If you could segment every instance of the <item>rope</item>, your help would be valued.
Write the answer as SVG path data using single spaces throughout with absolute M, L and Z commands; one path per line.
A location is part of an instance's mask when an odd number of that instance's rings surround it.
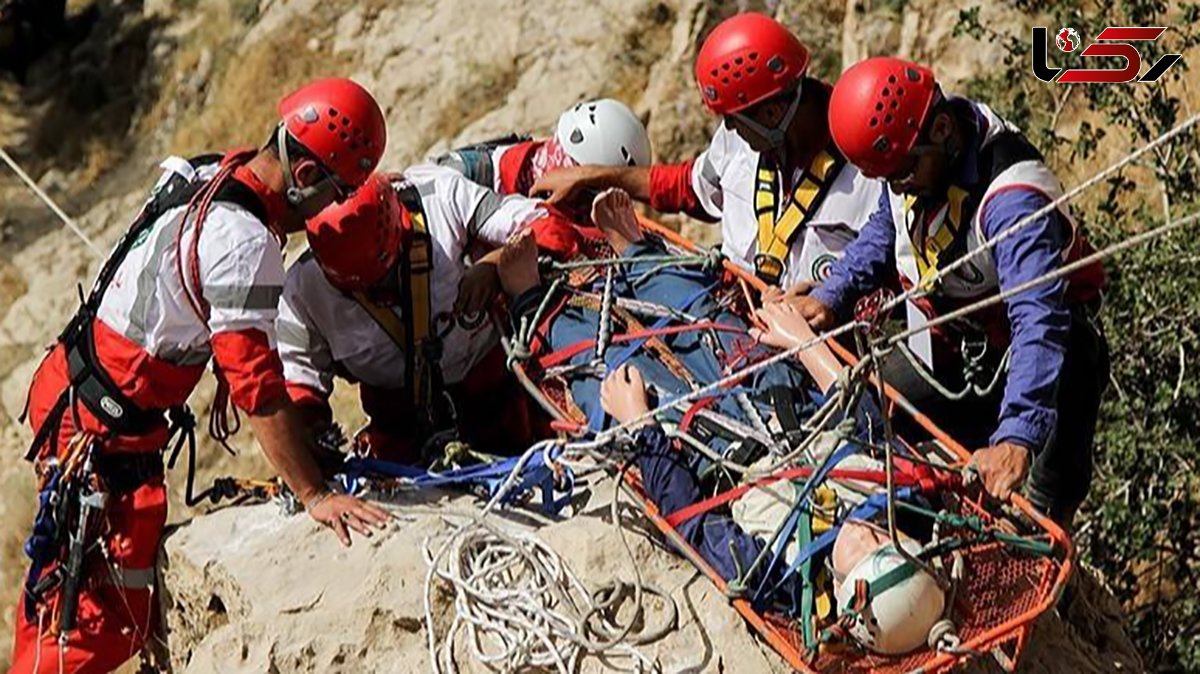
M 25 184 L 91 251 L 97 257 L 104 257 L 104 253 L 71 217 L 66 214 L 32 179 L 8 153 L 4 148 L 0 147 L 0 160 L 4 161 Z
M 614 265 L 607 267 L 602 300 L 598 320 L 598 335 L 595 350 L 595 359 L 602 366 L 612 333 L 612 313 L 614 292 L 615 270 L 618 268 Z
M 524 467 L 536 454 L 544 452 L 549 463 L 554 451 L 566 448 L 560 441 L 542 441 L 524 452 L 497 492 L 478 515 L 453 529 L 435 552 L 429 538 L 424 542 L 427 568 L 424 603 L 428 637 L 427 644 L 434 674 L 458 671 L 453 658 L 460 635 L 465 633 L 472 656 L 482 663 L 514 672 L 529 667 L 553 668 L 562 674 L 574 672 L 581 657 L 588 655 L 633 659 L 633 667 L 626 671 L 657 672 L 661 669 L 634 647 L 662 638 L 677 623 L 678 609 L 666 591 L 644 584 L 635 562 L 633 588 L 635 612 L 628 624 L 618 625 L 613 611 L 631 587 L 619 582 L 591 593 L 558 554 L 534 535 L 499 528 L 485 519 L 519 481 Z M 451 585 L 454 595 L 455 617 L 441 644 L 433 626 L 433 589 L 438 578 Z M 646 593 L 661 596 L 670 608 L 669 619 L 655 629 L 631 636 L 642 615 L 642 598 Z M 590 443 L 579 443 L 573 449 L 586 452 Z M 622 541 L 633 559 L 622 531 Z
M 975 257 L 993 248 L 999 243 L 1014 235 L 1040 218 L 1054 211 L 1061 205 L 1132 163 L 1139 158 L 1186 131 L 1200 121 L 1200 113 L 1197 113 L 1142 147 L 1132 152 L 1042 207 L 1024 217 L 1006 230 L 927 277 L 919 280 L 913 287 L 905 291 L 883 306 L 878 313 L 882 315 L 904 302 L 917 296 L 927 294 L 929 289 L 939 280 L 948 274 L 967 264 Z
M 1145 154 L 1185 131 L 1200 120 L 1199 112 L 1143 147 L 1132 152 L 1086 181 L 1016 223 L 1005 231 L 880 307 L 880 315 L 891 310 L 946 274 L 964 265 L 973 257 L 991 249 L 999 242 L 1016 232 Z M 1065 276 L 1089 264 L 1196 221 L 1200 215 L 1193 215 L 1137 235 L 1014 288 L 944 315 L 892 337 L 890 341 L 894 343 L 1003 301 L 1013 295 L 1046 282 Z M 835 328 L 823 332 L 804 342 L 730 374 L 719 380 L 675 399 L 663 402 L 657 407 L 624 423 L 611 427 L 598 435 L 597 440 L 609 441 L 631 427 L 652 419 L 679 403 L 693 401 L 711 394 L 717 390 L 790 358 L 825 341 L 847 334 L 860 325 L 859 321 L 849 321 Z
M 888 343 L 896 343 L 913 335 L 953 321 L 975 312 L 1002 302 L 1020 293 L 1069 275 L 1079 269 L 1145 242 L 1200 221 L 1200 211 L 1183 218 L 1171 221 L 1107 247 L 1060 268 L 1002 292 L 933 319 L 921 326 L 908 329 L 891 337 Z
M 911 350 L 904 341 L 894 343 L 897 350 L 909 364 L 913 372 L 923 381 L 946 399 L 952 401 L 959 401 L 971 395 L 983 398 L 992 394 L 1007 371 L 1011 355 L 1011 347 L 1007 349 L 996 367 L 990 382 L 981 387 L 972 377 L 967 376 L 963 388 L 956 392 L 950 390 L 936 378 Z
M 635 665 L 630 671 L 658 671 L 654 663 L 630 645 L 597 642 L 591 632 L 605 627 L 592 626 L 592 619 L 610 608 L 624 594 L 620 586 L 607 593 L 589 593 L 582 581 L 551 548 L 530 533 L 503 530 L 483 520 L 474 524 L 457 528 L 448 539 L 448 549 L 430 569 L 436 577 L 450 584 L 455 592 L 455 616 L 439 653 L 431 650 L 435 671 L 457 671 L 453 658 L 457 637 L 463 632 L 475 661 L 511 672 L 536 667 L 553 668 L 563 674 L 576 671 L 580 657 L 592 653 L 633 658 Z

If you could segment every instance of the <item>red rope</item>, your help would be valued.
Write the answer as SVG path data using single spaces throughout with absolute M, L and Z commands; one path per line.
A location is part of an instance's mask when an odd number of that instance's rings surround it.
M 814 470 L 810 465 L 786 470 L 742 485 L 682 508 L 664 518 L 672 527 L 676 527 L 698 516 L 738 499 L 751 489 L 784 480 L 790 480 L 810 476 Z M 942 474 L 938 477 L 931 471 L 924 475 L 919 469 L 911 472 L 898 465 L 895 484 L 904 487 L 916 487 L 925 492 L 931 492 L 951 486 L 961 485 L 961 477 L 955 474 Z M 849 480 L 882 484 L 886 484 L 886 472 L 882 470 L 856 469 L 834 469 L 829 472 L 827 479 Z
M 219 169 L 212 179 L 192 197 L 186 208 L 175 238 L 176 254 L 176 266 L 184 294 L 201 325 L 207 326 L 210 308 L 204 299 L 199 256 L 199 245 L 204 223 L 217 193 L 238 167 L 245 163 L 253 155 L 253 151 L 231 152 L 223 158 Z M 211 436 L 232 452 L 226 441 L 240 430 L 240 418 L 236 409 L 231 405 L 229 384 L 215 363 L 213 368 L 217 381 L 217 385 L 209 415 L 209 432 Z M 182 236 L 189 218 L 194 213 L 193 234 L 188 253 L 188 274 L 184 273 L 184 253 L 182 249 Z
M 696 416 L 701 410 L 710 406 L 720 396 L 709 396 L 698 400 L 691 405 L 682 418 L 679 425 L 679 430 L 685 433 L 689 431 Z

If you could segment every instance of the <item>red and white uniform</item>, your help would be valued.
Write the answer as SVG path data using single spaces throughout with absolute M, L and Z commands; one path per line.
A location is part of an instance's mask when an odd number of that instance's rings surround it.
M 511 145 L 496 147 L 491 154 L 491 158 L 494 180 L 493 190 L 498 193 L 508 195 L 513 194 L 527 196 L 535 181 L 547 172 L 556 168 L 576 165 L 561 145 L 552 139 L 531 140 Z
M 314 257 L 306 255 L 289 269 L 279 310 L 280 352 L 289 389 L 304 387 L 325 398 L 331 394 L 336 363 L 357 381 L 383 388 L 400 388 L 405 380 L 405 358 L 391 338 L 356 300 L 330 285 Z M 429 165 L 420 165 L 409 169 L 402 175 L 419 189 L 432 244 L 433 268 L 430 279 L 430 315 L 450 317 L 458 294 L 458 287 L 466 268 L 462 261 L 469 245 L 477 240 L 496 248 L 531 222 L 546 216 L 546 210 L 533 200 L 514 196 L 502 197 L 475 184 L 453 170 Z M 499 337 L 489 321 L 472 331 L 456 326 L 443 339 L 442 372 L 446 384 L 461 382 L 474 365 L 496 344 Z
M 337 375 L 362 384 L 364 405 L 374 424 L 377 415 L 393 417 L 404 414 L 408 404 L 404 390 L 406 359 L 400 347 L 356 300 L 331 285 L 313 256 L 305 255 L 288 270 L 277 325 L 289 396 L 300 406 L 325 405 Z M 491 248 L 503 245 L 510 236 L 537 221 L 554 217 L 535 200 L 517 196 L 502 197 L 476 184 L 449 168 L 423 164 L 404 171 L 404 177 L 418 188 L 432 245 L 433 268 L 430 277 L 430 316 L 449 318 L 448 323 L 437 318 L 436 327 L 449 326 L 460 283 L 465 270 L 464 257 L 475 242 Z M 441 372 L 444 381 L 450 389 L 460 385 L 475 389 L 473 378 L 503 379 L 503 359 L 498 357 L 498 335 L 490 321 L 471 331 L 456 324 L 442 340 Z M 401 307 L 392 309 L 401 317 Z M 487 359 L 488 368 L 478 367 Z
M 184 221 L 185 206 L 166 211 L 126 257 L 103 298 L 94 325 L 97 358 L 123 393 L 142 409 L 161 409 L 183 403 L 195 387 L 209 358 L 215 358 L 231 388 L 232 403 L 252 414 L 285 395 L 281 363 L 275 350 L 274 325 L 284 274 L 280 244 L 267 225 L 242 207 L 214 201 L 201 230 L 193 268 L 191 256 L 196 228 L 193 216 Z M 167 512 L 165 488 L 161 478 L 153 478 L 130 493 L 111 495 L 106 511 L 109 568 L 95 569 L 80 596 L 79 627 L 65 652 L 67 672 L 110 672 L 138 651 L 151 628 L 155 601 L 152 596 L 155 560 Z M 30 420 L 36 433 L 69 383 L 65 346 L 59 344 L 48 354 L 33 377 L 29 401 Z M 39 634 L 38 624 L 26 622 L 19 606 L 11 673 L 32 672 L 37 661 L 44 672 L 58 671 L 59 649 L 52 638 Z M 158 452 L 167 441 L 166 423 L 143 435 L 106 438 L 100 452 Z M 62 448 L 81 429 L 105 435 L 105 426 L 80 404 L 63 415 L 57 441 Z M 233 175 L 263 197 L 263 213 L 275 213 L 282 207 L 244 166 Z M 209 315 L 202 319 L 189 303 L 188 292 L 210 306 Z M 192 171 L 184 160 L 171 159 L 163 165 L 177 171 Z M 189 279 L 194 268 L 201 283 L 198 289 L 180 276 L 180 268 Z M 204 168 L 201 178 L 211 177 L 216 165 Z
M 759 224 L 755 209 L 757 174 L 761 157 L 737 133 L 721 125 L 714 134 L 709 147 L 692 161 L 676 165 L 655 165 L 651 167 L 651 207 L 664 212 L 685 212 L 705 220 L 720 221 L 722 229 L 722 251 L 728 258 L 753 270 L 758 241 Z M 879 203 L 881 182 L 866 178 L 847 162 L 838 172 L 827 195 L 791 246 L 780 283 L 784 288 L 802 281 L 822 281 L 833 260 L 839 258 Z M 789 200 L 777 197 L 778 209 L 786 208 Z

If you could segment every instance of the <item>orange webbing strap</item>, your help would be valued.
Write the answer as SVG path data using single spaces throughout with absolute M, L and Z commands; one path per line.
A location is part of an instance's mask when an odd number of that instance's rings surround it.
M 375 302 L 359 291 L 352 293 L 353 299 L 362 307 L 397 346 L 403 350 L 408 349 L 408 334 L 404 323 L 392 308 Z

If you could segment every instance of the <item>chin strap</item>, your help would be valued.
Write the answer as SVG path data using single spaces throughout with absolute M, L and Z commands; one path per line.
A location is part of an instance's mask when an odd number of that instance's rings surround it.
M 735 117 L 765 139 L 772 151 L 785 152 L 786 134 L 792 123 L 802 98 L 802 87 L 798 84 L 792 94 L 792 99 L 783 119 L 773 128 L 769 128 L 740 113 L 733 113 Z
M 293 174 L 291 161 L 287 147 L 287 131 L 285 125 L 281 124 L 277 127 L 276 138 L 277 148 L 286 187 L 285 194 L 287 201 L 292 207 L 297 207 L 307 200 L 313 197 L 319 192 L 319 188 L 315 186 L 301 187 L 296 184 Z

